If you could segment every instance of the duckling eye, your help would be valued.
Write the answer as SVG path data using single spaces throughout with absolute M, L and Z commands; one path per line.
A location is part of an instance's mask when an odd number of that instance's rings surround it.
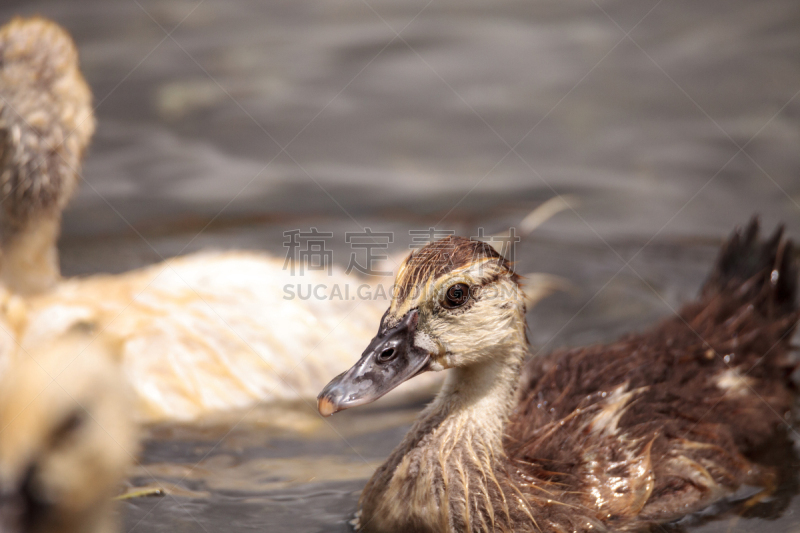
M 452 309 L 457 308 L 465 304 L 469 300 L 470 294 L 468 285 L 464 283 L 456 283 L 448 288 L 445 294 L 445 297 L 442 303 L 442 306 L 448 309 Z

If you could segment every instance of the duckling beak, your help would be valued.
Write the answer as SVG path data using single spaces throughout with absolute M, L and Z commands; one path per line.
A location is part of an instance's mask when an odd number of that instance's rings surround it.
M 333 379 L 318 396 L 318 409 L 321 415 L 328 416 L 345 409 L 375 401 L 405 381 L 426 370 L 431 356 L 428 351 L 415 346 L 414 342 L 419 315 L 419 311 L 415 309 L 408 312 L 396 326 L 379 333 L 372 340 L 358 362 L 351 368 Z

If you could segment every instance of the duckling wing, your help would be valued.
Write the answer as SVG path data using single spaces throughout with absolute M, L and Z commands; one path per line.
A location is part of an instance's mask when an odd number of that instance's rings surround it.
M 794 390 L 790 377 L 796 365 L 790 359 L 790 339 L 798 318 L 795 302 L 797 270 L 790 243 L 782 238 L 780 229 L 765 242 L 758 239 L 758 221 L 753 221 L 744 232 L 737 232 L 725 243 L 716 265 L 697 300 L 646 333 L 629 336 L 610 345 L 563 351 L 529 361 L 522 385 L 522 399 L 508 425 L 506 451 L 521 486 L 527 487 L 530 500 L 554 516 L 551 521 L 558 524 L 579 514 L 587 524 L 600 522 L 619 530 L 672 520 L 699 510 L 737 490 L 742 484 L 765 486 L 772 484 L 774 471 L 756 456 L 764 447 L 786 439 L 781 432 L 792 406 Z M 563 503 L 557 509 L 547 501 Z

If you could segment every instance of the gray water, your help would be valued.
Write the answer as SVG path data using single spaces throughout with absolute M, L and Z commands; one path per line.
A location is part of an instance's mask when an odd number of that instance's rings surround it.
M 96 101 L 99 126 L 84 168 L 84 183 L 65 215 L 60 257 L 65 275 L 122 271 L 202 248 L 250 248 L 283 255 L 283 231 L 294 229 L 332 231 L 335 262 L 347 264 L 346 231 L 395 231 L 392 251 L 403 251 L 411 240 L 407 230 L 434 227 L 475 235 L 480 226 L 492 233 L 514 225 L 537 204 L 557 194 L 571 194 L 575 208 L 558 215 L 517 247 L 518 270 L 555 273 L 570 280 L 578 291 L 554 296 L 529 313 L 533 342 L 543 349 L 606 340 L 670 314 L 696 292 L 723 236 L 757 212 L 768 227 L 784 221 L 791 235 L 800 238 L 800 5 L 794 0 L 620 0 L 478 1 L 460 0 L 199 1 L 115 0 L 2 0 L 0 18 L 37 13 L 56 19 L 74 34 Z M 153 427 L 131 485 L 157 484 L 170 488 L 170 496 L 130 500 L 122 507 L 127 532 L 345 531 L 364 481 L 404 434 L 423 398 L 402 404 L 385 403 L 320 421 L 309 405 L 264 407 L 201 427 Z M 800 500 L 794 498 L 786 509 L 762 519 L 727 515 L 688 529 L 698 531 L 800 531 Z M 308 421 L 306 431 L 282 430 L 273 422 L 288 413 Z

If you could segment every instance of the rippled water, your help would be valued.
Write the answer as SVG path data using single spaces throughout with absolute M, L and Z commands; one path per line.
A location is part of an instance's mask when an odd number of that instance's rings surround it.
M 530 313 L 533 341 L 544 348 L 609 339 L 668 314 L 697 291 L 722 236 L 757 211 L 769 226 L 784 220 L 793 236 L 800 237 L 800 96 L 800 5 L 794 0 L 661 0 L 571 0 L 484 2 L 458 0 L 205 1 L 3 0 L 0 18 L 37 12 L 56 19 L 76 35 L 86 75 L 96 94 L 99 128 L 85 167 L 83 186 L 65 216 L 61 263 L 66 274 L 116 272 L 201 248 L 251 248 L 282 254 L 283 231 L 314 227 L 333 232 L 334 261 L 347 263 L 344 233 L 365 228 L 396 232 L 392 250 L 401 251 L 409 244 L 408 229 L 433 226 L 473 234 L 480 226 L 493 233 L 518 222 L 533 206 L 557 193 L 571 193 L 579 201 L 520 244 L 516 257 L 520 270 L 556 273 L 570 280 L 579 291 L 555 296 Z M 130 500 L 122 506 L 127 531 L 344 531 L 366 477 L 399 441 L 423 400 L 399 406 L 388 401 L 321 421 L 308 405 L 263 407 L 200 427 L 153 427 L 132 484 L 173 487 L 169 496 Z M 796 499 L 776 519 L 726 518 L 691 527 L 694 531 L 798 531 L 800 504 Z

